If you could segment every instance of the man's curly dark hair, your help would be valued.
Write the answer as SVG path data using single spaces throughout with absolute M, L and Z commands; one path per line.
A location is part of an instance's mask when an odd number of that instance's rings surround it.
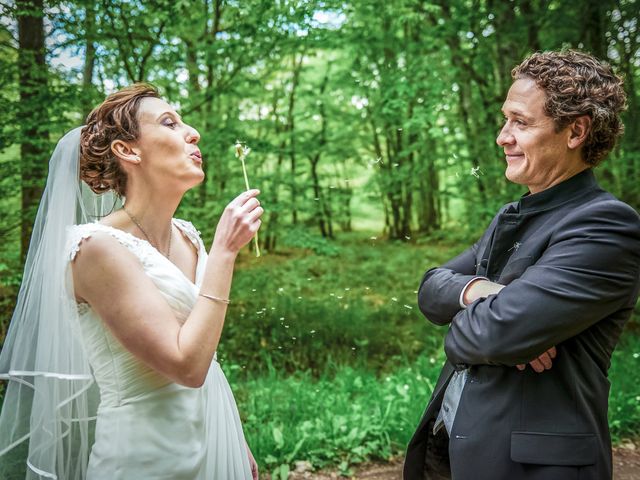
M 626 107 L 626 95 L 623 88 L 623 80 L 613 72 L 612 68 L 589 54 L 574 50 L 535 52 L 513 69 L 511 73 L 513 79 L 530 78 L 546 93 L 545 110 L 546 114 L 553 118 L 557 132 L 560 131 L 577 118 L 584 115 L 589 116 L 591 121 L 590 131 L 583 147 L 583 160 L 592 167 L 598 165 L 613 148 L 625 129 L 619 115 Z

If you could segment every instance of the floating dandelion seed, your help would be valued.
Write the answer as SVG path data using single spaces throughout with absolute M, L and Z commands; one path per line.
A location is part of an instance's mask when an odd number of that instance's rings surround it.
M 377 240 L 377 237 L 373 236 L 369 238 L 371 239 L 369 240 Z
M 396 297 L 392 297 L 391 300 L 395 302 L 399 301 L 398 300 Z
M 470 174 L 477 178 L 480 178 L 480 176 L 482 173 L 479 166 L 477 167 L 471 167 Z
M 413 309 L 413 307 L 409 305 L 405 304 L 404 303 L 404 307 L 408 309 Z
M 241 141 L 236 140 L 235 149 L 235 156 L 241 161 L 245 183 L 247 191 L 250 190 L 249 182 L 246 170 L 245 160 L 251 151 L 251 149 L 245 145 L 242 145 Z M 256 232 L 254 239 L 255 244 L 256 258 L 261 256 L 259 247 L 258 232 Z
M 315 330 L 311 330 L 309 333 L 313 335 L 314 334 L 317 332 Z
M 523 244 L 521 243 L 516 241 L 513 245 L 508 251 L 509 251 L 513 250 L 517 252 L 521 246 Z

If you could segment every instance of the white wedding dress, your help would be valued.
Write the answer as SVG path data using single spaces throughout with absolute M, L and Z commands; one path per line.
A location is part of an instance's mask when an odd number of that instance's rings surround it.
M 148 367 L 127 351 L 111 333 L 96 313 L 87 304 L 80 304 L 77 329 L 91 366 L 100 393 L 95 432 L 95 439 L 90 455 L 87 476 L 88 480 L 136 480 L 140 479 L 203 480 L 251 480 L 251 473 L 245 441 L 236 405 L 227 381 L 215 357 L 211 365 L 204 385 L 200 388 L 188 388 L 175 383 Z M 82 246 L 82 241 L 96 232 L 103 232 L 112 236 L 135 255 L 181 322 L 186 320 L 196 300 L 207 260 L 207 254 L 199 234 L 190 222 L 174 219 L 173 223 L 198 249 L 195 285 L 178 268 L 147 242 L 123 231 L 97 223 L 70 226 L 67 246 L 68 257 L 71 261 Z

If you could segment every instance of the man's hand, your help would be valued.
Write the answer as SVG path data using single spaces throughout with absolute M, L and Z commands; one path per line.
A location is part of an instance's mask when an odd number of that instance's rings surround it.
M 552 347 L 541 355 L 529 363 L 536 373 L 540 373 L 546 370 L 551 369 L 552 365 L 552 360 L 557 356 L 556 347 Z M 516 366 L 521 371 L 526 368 L 526 364 L 520 364 Z

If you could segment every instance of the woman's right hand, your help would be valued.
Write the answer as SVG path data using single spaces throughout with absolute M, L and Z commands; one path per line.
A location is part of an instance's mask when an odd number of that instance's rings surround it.
M 219 249 L 226 250 L 235 254 L 253 238 L 258 230 L 261 224 L 260 218 L 264 211 L 256 197 L 260 192 L 256 188 L 242 193 L 229 203 L 225 209 L 218 223 L 213 242 L 212 249 Z

